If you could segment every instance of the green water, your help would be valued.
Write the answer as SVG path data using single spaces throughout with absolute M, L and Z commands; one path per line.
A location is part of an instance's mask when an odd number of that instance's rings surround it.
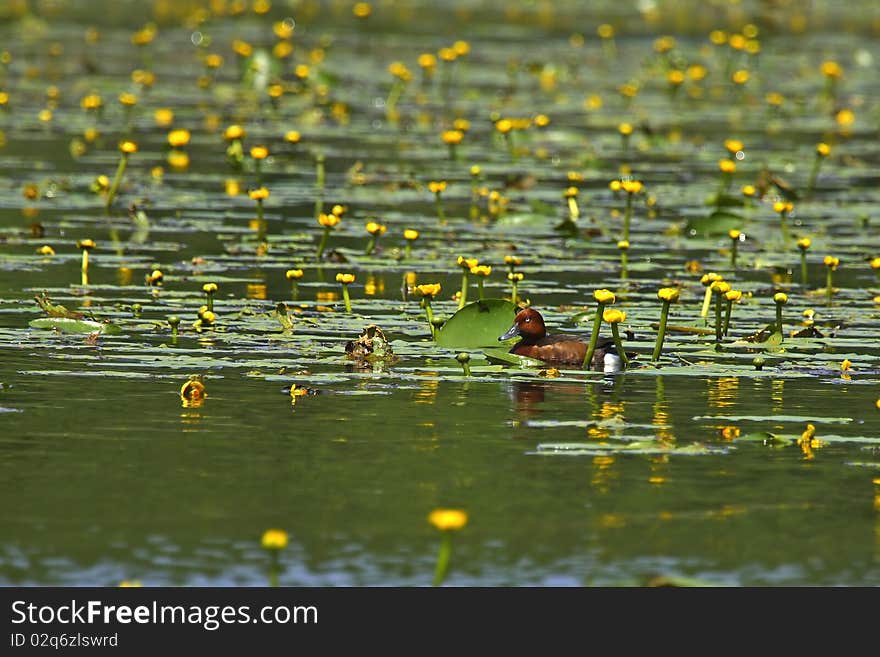
M 259 543 L 266 528 L 287 530 L 291 541 L 279 556 L 279 585 L 430 585 L 440 538 L 426 517 L 435 508 L 464 508 L 469 522 L 454 538 L 448 585 L 634 585 L 659 577 L 693 578 L 715 585 L 880 585 L 880 354 L 873 218 L 862 220 L 877 204 L 877 87 L 871 2 L 836 20 L 817 2 L 802 34 L 786 28 L 792 15 L 765 13 L 762 4 L 692 16 L 671 11 L 625 28 L 626 7 L 561 3 L 555 13 L 530 2 L 501 17 L 501 3 L 456 3 L 430 28 L 417 19 L 422 2 L 394 11 L 377 2 L 369 24 L 355 22 L 346 3 L 276 3 L 268 16 L 218 17 L 194 26 L 156 8 L 160 32 L 149 50 L 133 51 L 129 36 L 153 16 L 144 8 L 92 17 L 74 2 L 50 16 L 22 18 L 5 5 L 0 33 L 13 58 L 2 80 L 11 98 L 0 125 L 0 434 L 0 583 L 8 585 L 114 585 L 129 579 L 148 585 L 264 585 L 272 562 Z M 515 251 L 526 261 L 520 292 L 547 316 L 553 330 L 587 330 L 593 288 L 613 288 L 629 318 L 637 360 L 632 371 L 612 377 L 567 370 L 557 379 L 490 363 L 472 349 L 473 376 L 464 378 L 453 351 L 434 349 L 418 301 L 401 290 L 405 274 L 444 285 L 434 312 L 451 316 L 460 279 L 456 255 L 472 255 L 493 266 L 487 295 L 509 295 L 503 256 Z M 842 258 L 832 304 L 800 287 L 798 253 L 781 247 L 777 216 L 763 203 L 739 210 L 747 236 L 737 269 L 729 266 L 727 233 L 688 236 L 686 218 L 707 214 L 704 199 L 718 188 L 717 161 L 729 136 L 747 142 L 733 189 L 755 180 L 763 163 L 803 188 L 818 140 L 834 143 L 812 198 L 799 200 L 791 231 L 814 239 L 808 261 L 809 289 L 825 285 L 825 253 Z M 694 335 L 670 335 L 661 369 L 649 368 L 661 284 L 683 286 L 670 323 L 695 323 L 704 288 L 683 263 L 694 258 L 754 296 L 734 310 L 731 342 L 774 322 L 773 291 L 787 290 L 786 329 L 799 328 L 805 308 L 815 309 L 825 342 L 800 346 L 789 337 L 760 373 L 750 363 L 762 347 L 731 347 L 720 355 Z M 689 61 L 721 66 L 705 45 L 710 28 L 739 28 L 748 19 L 761 26 L 762 59 L 744 96 L 715 81 L 693 105 L 675 105 L 647 62 L 655 36 L 675 33 Z M 313 65 L 330 87 L 329 99 L 291 91 L 277 108 L 241 89 L 230 42 L 236 36 L 271 49 L 271 23 L 296 15 L 295 64 L 321 45 L 327 58 Z M 221 129 L 234 121 L 246 125 L 249 144 L 268 143 L 266 235 L 253 228 L 254 202 L 223 194 L 227 177 L 255 187 L 255 170 L 229 168 Z M 118 322 L 124 333 L 93 339 L 28 328 L 41 313 L 32 298 L 45 289 L 56 304 Z M 637 206 L 626 276 L 615 247 L 622 201 L 606 188 L 623 164 L 642 178 L 657 204 Z M 348 262 L 316 261 L 314 153 L 327 157 L 325 203 L 351 206 L 330 246 Z M 839 103 L 858 112 L 853 132 L 843 135 L 820 100 L 819 62 L 838 57 L 847 71 Z M 417 55 L 468 38 L 472 51 L 443 90 L 439 77 L 420 91 Z M 371 322 L 383 326 L 399 359 L 365 368 L 346 358 L 343 346 Z M 110 218 L 88 186 L 97 174 L 113 175 L 123 135 L 140 144 Z M 151 118 L 156 107 L 173 107 L 177 126 L 192 130 L 191 168 L 175 173 L 164 163 L 166 131 Z M 471 162 L 482 165 L 485 185 L 509 196 L 509 211 L 498 220 L 469 221 Z M 517 136 L 526 149 L 514 162 L 489 119 L 493 110 L 512 117 L 548 113 L 549 130 Z M 207 93 L 193 85 L 202 72 L 192 32 L 211 35 L 227 61 Z M 127 126 L 115 96 L 130 87 L 129 72 L 150 63 L 158 75 Z M 69 143 L 93 123 L 78 103 L 91 90 L 103 94 L 102 137 L 74 160 Z M 553 230 L 567 208 L 561 196 L 572 170 L 582 173 L 580 234 L 568 238 Z M 401 122 L 388 122 L 389 62 L 405 61 L 416 77 L 400 101 Z M 203 282 L 218 281 L 216 328 L 193 330 Z M 473 123 L 455 162 L 437 136 L 457 116 Z M 208 398 L 198 407 L 183 405 L 178 391 L 190 375 L 203 375 Z M 447 225 L 439 224 L 426 181 L 448 178 Z M 376 255 L 364 257 L 364 223 L 374 217 L 389 224 Z M 605 20 L 618 25 L 618 58 L 609 59 L 594 33 Z M 88 287 L 81 286 L 77 239 L 96 239 Z M 354 316 L 344 314 L 335 274 L 354 271 Z M 280 300 L 297 309 L 293 333 L 284 333 L 273 311 Z M 59 99 L 49 126 L 38 120 L 49 84 L 59 87 Z M 645 87 L 630 107 L 620 99 L 616 87 L 637 76 Z M 768 113 L 763 96 L 774 89 L 786 93 L 789 114 Z M 124 210 L 134 200 L 148 211 L 149 227 L 137 231 Z M 422 232 L 411 259 L 402 258 L 402 231 L 411 226 Z M 784 435 L 790 444 L 777 447 L 743 439 L 755 431 Z M 616 125 L 624 118 L 641 127 L 624 150 Z M 810 422 L 821 442 L 811 450 L 793 443 Z M 295 265 L 305 270 L 295 302 L 284 272 Z M 162 289 L 149 289 L 142 280 L 157 264 L 167 274 Z M 282 390 L 293 382 L 318 391 L 293 402 Z M 601 111 L 586 112 L 583 100 L 595 92 L 605 100 Z M 182 335 L 172 339 L 164 318 L 181 315 Z M 93 24 L 102 32 L 97 44 L 85 46 L 82 32 Z M 542 87 L 537 70 L 557 70 L 555 87 Z M 288 129 L 302 130 L 304 143 L 289 145 L 281 137 Z M 586 442 L 586 449 L 570 454 L 547 446 Z M 535 175 L 535 185 L 513 186 L 511 175 Z M 350 169 L 359 161 L 368 180 L 356 185 Z M 572 30 L 585 35 L 584 50 L 571 49 Z M 333 102 L 346 104 L 347 120 L 333 118 Z M 40 186 L 38 200 L 21 194 L 29 182 Z M 54 245 L 55 257 L 34 254 L 42 244 Z M 63 56 L 45 52 L 51 43 L 63 44 Z

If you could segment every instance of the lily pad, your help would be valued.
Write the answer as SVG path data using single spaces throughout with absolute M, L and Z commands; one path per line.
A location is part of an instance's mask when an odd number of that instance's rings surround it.
M 118 325 L 110 323 L 59 317 L 53 317 L 51 318 L 41 318 L 29 321 L 29 326 L 33 328 L 55 330 L 63 333 L 86 334 L 98 333 L 110 335 L 122 333 L 122 329 Z
M 511 327 L 516 311 L 516 306 L 510 301 L 503 299 L 482 299 L 466 305 L 454 314 L 441 328 L 436 343 L 438 347 L 465 349 L 494 346 L 498 344 L 498 338 Z

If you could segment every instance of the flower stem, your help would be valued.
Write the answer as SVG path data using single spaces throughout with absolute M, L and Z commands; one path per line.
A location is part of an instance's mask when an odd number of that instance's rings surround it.
M 329 226 L 325 226 L 317 251 L 316 256 L 317 260 L 321 258 L 326 247 L 330 232 L 331 228 Z
M 656 361 L 659 359 L 664 341 L 670 305 L 670 301 L 663 301 L 662 306 L 657 338 L 652 356 L 652 361 Z
M 782 318 L 782 304 L 777 302 L 776 307 L 776 328 L 778 332 L 783 333 Z
M 802 250 L 801 255 L 801 282 L 802 286 L 806 288 L 808 284 L 808 275 L 806 255 L 806 251 Z
M 722 301 L 720 293 L 716 293 L 715 316 L 715 323 L 716 343 L 720 343 L 722 340 L 723 327 L 722 326 Z
M 711 301 L 712 289 L 711 290 L 711 283 L 706 289 L 704 297 L 703 304 L 701 310 L 701 316 L 704 320 L 708 317 L 708 312 Z
M 441 542 L 440 548 L 438 553 L 434 576 L 432 583 L 433 587 L 441 585 L 447 576 L 452 548 L 452 540 L 450 532 L 444 530 Z
M 463 308 L 466 303 L 467 299 L 468 285 L 468 273 L 465 271 L 463 271 L 462 278 L 462 283 L 460 296 L 459 301 L 459 309 Z
M 834 292 L 833 283 L 833 274 L 832 276 L 833 269 L 830 267 L 828 267 L 826 273 L 826 287 L 827 301 L 828 305 L 831 305 Z
M 440 224 L 446 224 L 446 218 L 440 193 L 439 192 L 435 194 L 435 201 L 438 218 Z
M 427 296 L 422 299 L 422 304 L 425 309 L 426 314 L 426 318 L 428 322 L 431 335 L 433 340 L 436 340 L 436 330 L 433 321 L 433 313 L 430 300 Z
M 592 360 L 598 340 L 599 333 L 603 319 L 604 303 L 599 302 L 597 305 L 597 309 L 590 340 L 583 364 L 584 369 L 589 370 L 591 369 Z
M 107 196 L 106 209 L 109 212 L 119 187 L 127 165 L 128 153 L 122 153 L 116 172 Z
M 727 336 L 729 328 L 730 318 L 731 317 L 733 301 L 731 299 L 727 299 L 724 322 L 723 331 L 723 335 Z
M 479 300 L 483 300 L 484 298 L 484 281 L 482 275 L 478 280 L 478 286 Z
M 342 289 L 344 302 L 347 313 L 352 313 L 351 301 L 347 284 L 342 284 Z
M 623 222 L 623 229 L 622 240 L 629 240 L 630 225 L 632 212 L 633 193 L 627 193 L 627 197 Z
M 736 269 L 737 263 L 738 249 L 738 245 L 739 239 L 732 239 L 731 256 L 731 267 Z
M 624 368 L 628 368 L 629 361 L 623 347 L 619 332 L 617 323 L 611 323 L 611 329 L 612 335 L 616 349 L 617 349 L 618 355 L 621 359 Z

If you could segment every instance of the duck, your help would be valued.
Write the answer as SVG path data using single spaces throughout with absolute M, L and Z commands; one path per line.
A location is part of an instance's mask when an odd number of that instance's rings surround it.
M 556 334 L 548 335 L 544 319 L 538 311 L 532 308 L 527 308 L 518 312 L 510 329 L 497 339 L 503 341 L 518 336 L 523 338 L 510 349 L 509 353 L 539 360 L 553 364 L 582 365 L 587 352 L 589 336 L 585 340 L 573 334 Z M 599 336 L 591 363 L 590 369 L 608 373 L 618 372 L 623 369 L 623 362 L 618 354 L 612 338 Z

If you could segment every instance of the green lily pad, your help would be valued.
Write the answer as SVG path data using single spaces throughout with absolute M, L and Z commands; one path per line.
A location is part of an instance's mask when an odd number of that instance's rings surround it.
M 28 325 L 32 328 L 55 330 L 65 333 L 86 334 L 98 333 L 110 335 L 122 333 L 122 329 L 117 325 L 111 323 L 99 322 L 88 320 L 83 320 L 60 317 L 42 318 L 31 320 Z
M 507 348 L 499 347 L 494 348 L 487 348 L 482 351 L 489 361 L 493 363 L 507 364 L 525 368 L 542 367 L 546 367 L 549 365 L 541 360 L 526 357 L 510 353 Z
M 739 228 L 743 225 L 744 221 L 743 217 L 737 214 L 720 210 L 716 210 L 707 216 L 697 217 L 691 218 L 687 224 L 687 231 L 693 234 L 704 235 L 718 235 L 727 233 L 729 230 Z
M 449 318 L 440 330 L 436 343 L 438 347 L 453 348 L 476 348 L 498 345 L 498 337 L 505 333 L 511 326 L 516 313 L 516 306 L 510 301 L 503 299 L 483 299 L 466 305 Z

